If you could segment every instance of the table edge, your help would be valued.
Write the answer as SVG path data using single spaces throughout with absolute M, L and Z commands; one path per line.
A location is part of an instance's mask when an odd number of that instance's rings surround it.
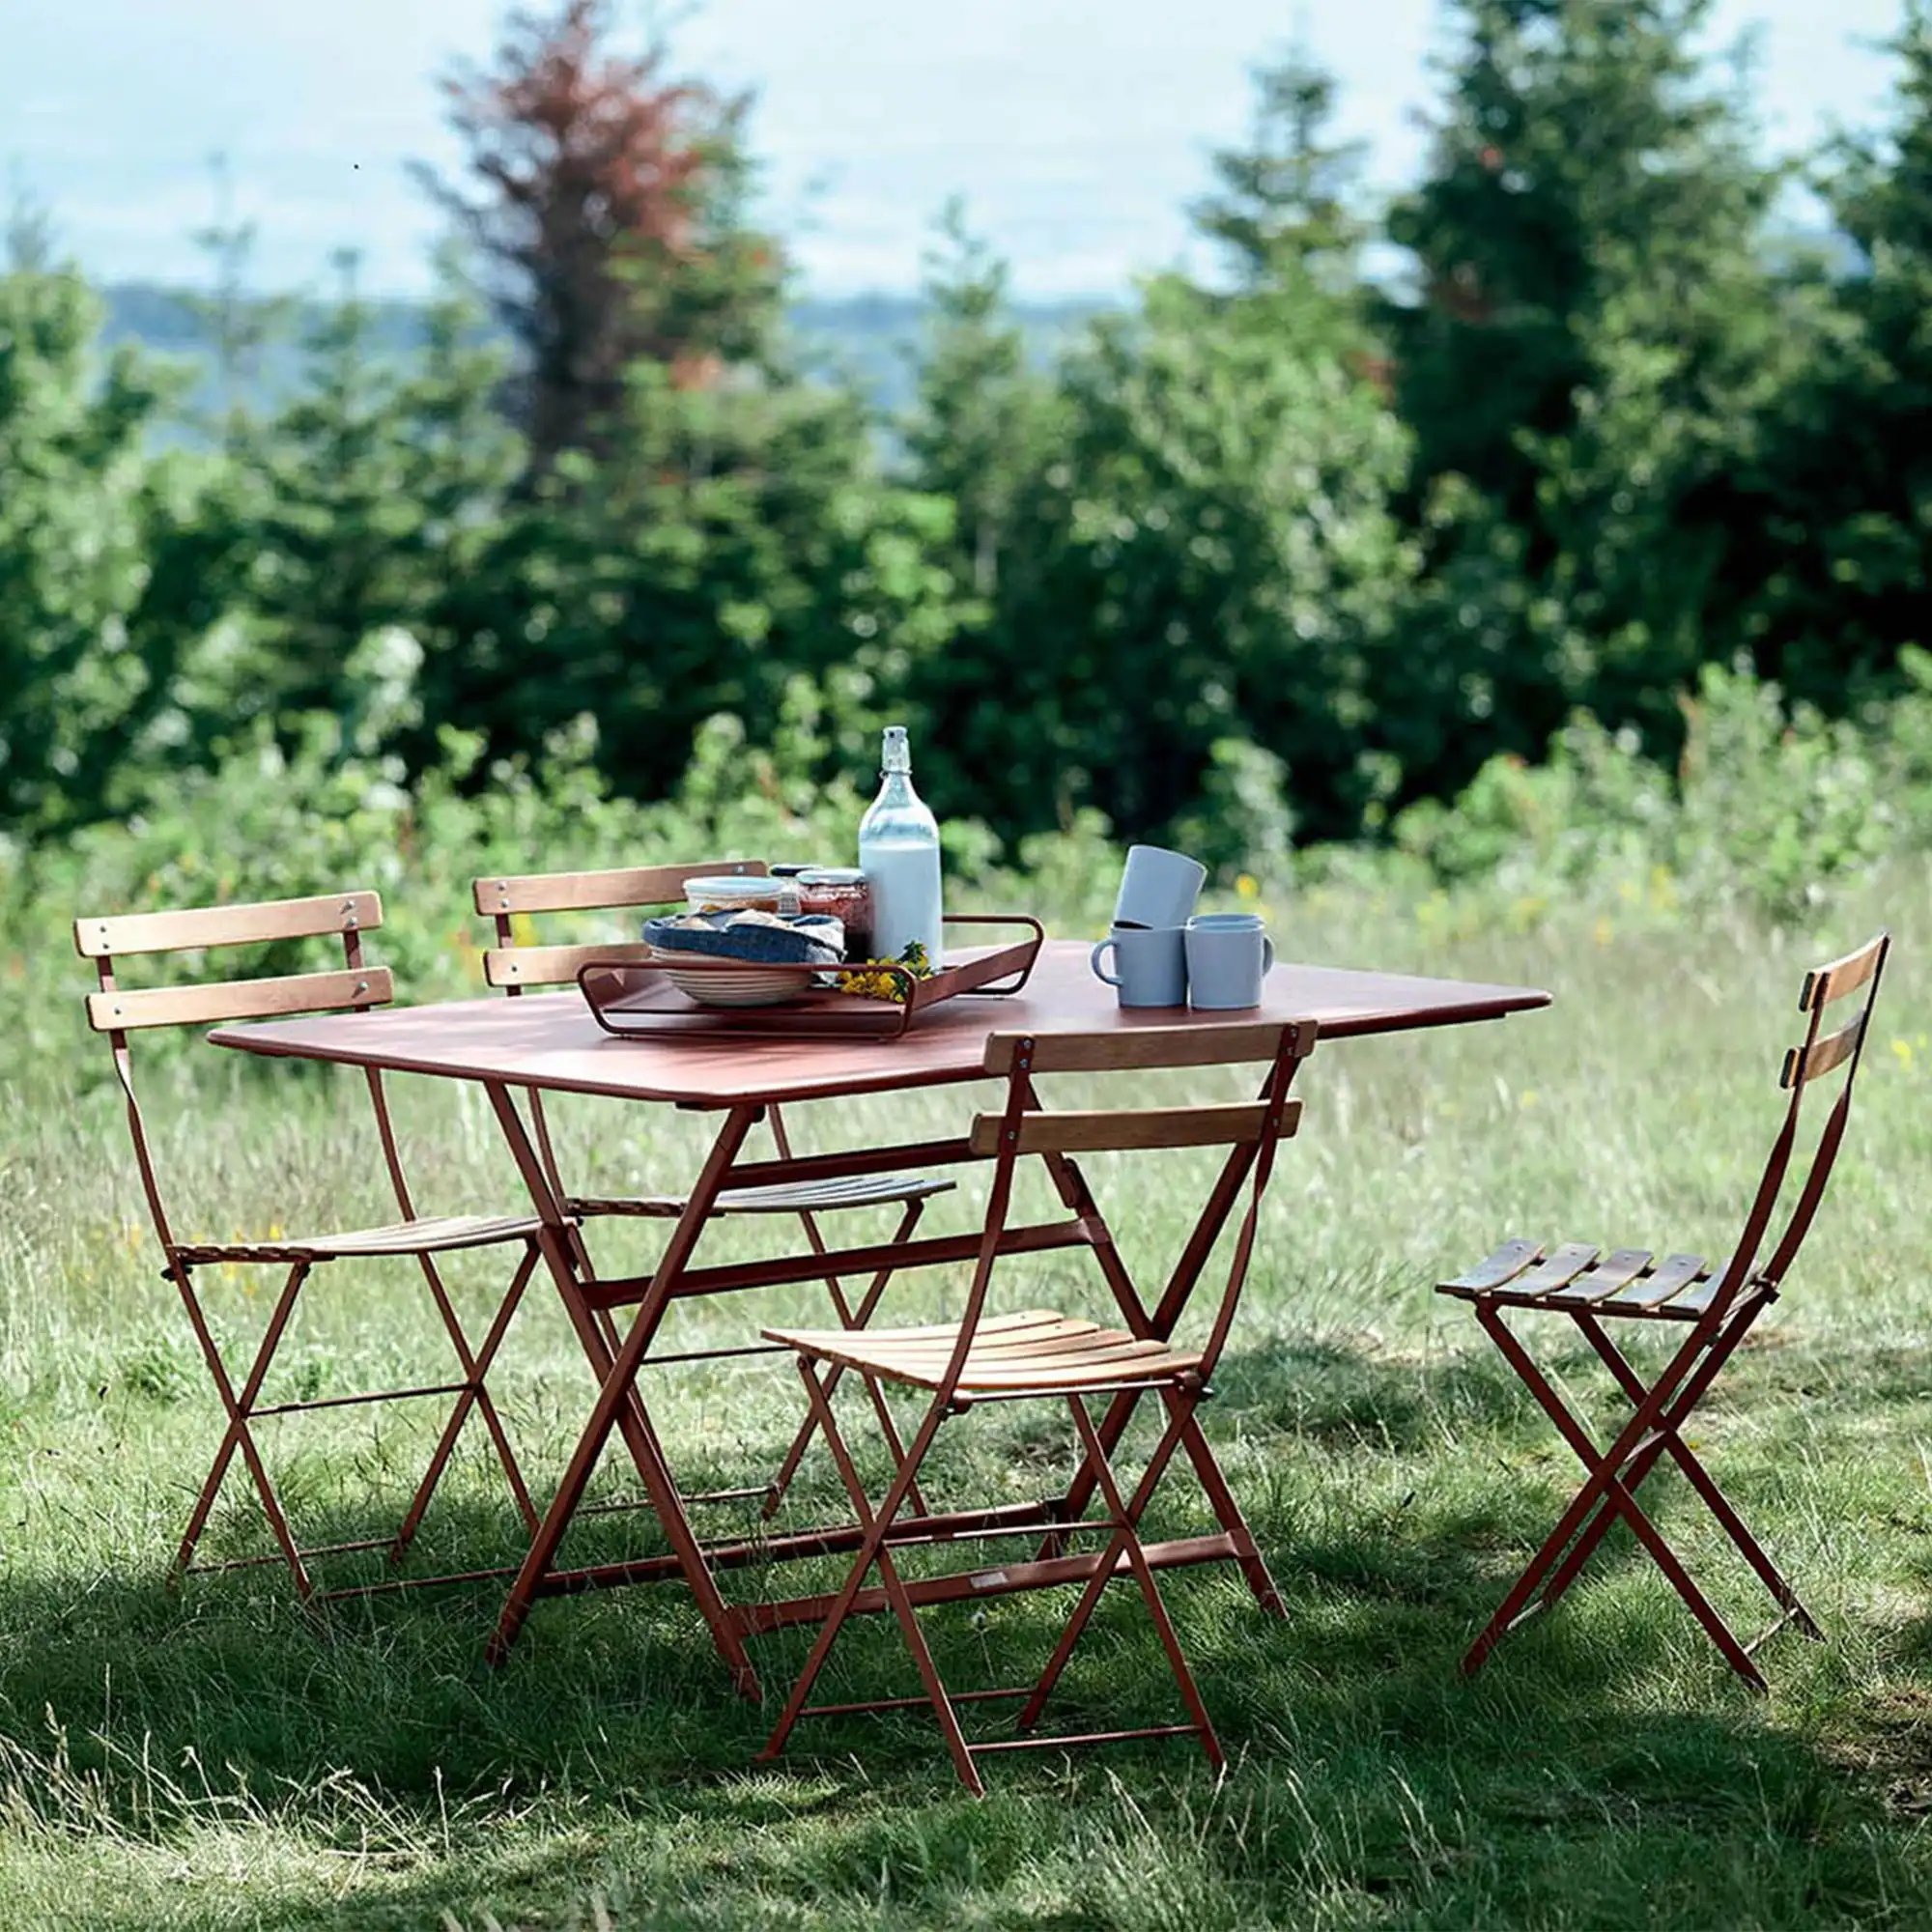
M 207 1043 L 268 1058 L 282 1058 L 543 1092 L 658 1102 L 698 1111 L 851 1097 L 993 1079 L 978 1065 L 953 1068 L 927 1068 L 878 1077 L 847 1075 L 824 1081 L 697 1094 L 668 1087 L 579 1081 L 550 1081 L 512 1071 L 491 1072 L 423 1064 L 407 1056 L 318 1051 L 264 1040 L 264 1030 L 275 1021 L 229 1023 L 206 1033 Z M 1544 1009 L 1554 1002 L 1548 989 L 1522 988 L 1477 1006 L 1396 1020 L 1340 1021 L 1321 1027 L 1321 1039 L 1366 1037 L 1501 1020 L 1519 1012 Z M 694 1044 L 696 1051 L 709 1050 L 708 1044 Z M 882 1051 L 894 1042 L 880 1040 Z

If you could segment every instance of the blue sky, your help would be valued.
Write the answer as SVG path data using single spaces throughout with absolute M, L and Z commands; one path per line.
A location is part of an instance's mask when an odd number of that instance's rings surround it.
M 1431 98 L 1426 60 L 1441 41 L 1435 0 L 706 0 L 675 28 L 680 66 L 717 83 L 756 90 L 753 141 L 767 164 L 766 217 L 789 238 L 811 289 L 828 294 L 914 287 L 930 218 L 950 192 L 965 193 L 973 221 L 1012 262 L 1017 292 L 1032 298 L 1121 291 L 1134 271 L 1177 260 L 1187 246 L 1182 205 L 1205 185 L 1208 151 L 1242 134 L 1249 108 L 1248 69 L 1297 30 L 1343 80 L 1343 129 L 1372 142 L 1372 179 L 1392 185 L 1411 175 L 1423 151 L 1413 113 Z M 405 175 L 406 160 L 453 161 L 433 79 L 452 55 L 487 53 L 501 8 L 487 0 L 0 0 L 0 159 L 51 205 L 62 242 L 97 276 L 192 280 L 200 265 L 187 238 L 212 213 L 211 152 L 229 156 L 238 212 L 258 221 L 257 279 L 279 287 L 319 283 L 332 248 L 359 246 L 370 292 L 409 294 L 422 288 L 436 218 Z M 1760 112 L 1773 145 L 1804 143 L 1832 121 L 1863 121 L 1883 96 L 1887 64 L 1866 43 L 1896 30 L 1903 0 L 1719 0 L 1720 40 L 1761 23 Z M 642 19 L 642 0 L 625 0 L 625 17 Z

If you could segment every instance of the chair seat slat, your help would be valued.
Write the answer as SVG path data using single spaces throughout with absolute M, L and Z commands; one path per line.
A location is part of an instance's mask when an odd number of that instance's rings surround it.
M 1170 1378 L 1197 1368 L 1202 1357 L 1164 1343 L 1061 1316 L 1050 1310 L 1035 1310 L 1021 1316 L 981 1321 L 957 1386 L 962 1391 L 1002 1392 Z M 959 1331 L 953 1324 L 932 1324 L 899 1331 L 765 1329 L 765 1337 L 813 1358 L 838 1363 L 867 1375 L 924 1388 L 941 1387 Z
M 780 1214 L 805 1211 L 823 1212 L 883 1205 L 908 1204 L 956 1189 L 956 1182 L 947 1179 L 891 1176 L 852 1177 L 831 1181 L 789 1183 L 722 1192 L 712 1211 L 716 1215 Z M 625 1197 L 572 1197 L 567 1204 L 571 1212 L 581 1217 L 674 1218 L 683 1212 L 687 1198 L 679 1195 Z
M 1708 1265 L 1703 1257 L 1688 1254 L 1677 1254 L 1669 1257 L 1651 1271 L 1633 1282 L 1609 1299 L 1618 1307 L 1657 1308 L 1669 1301 L 1687 1286 L 1704 1275 Z
M 543 1224 L 533 1217 L 431 1216 L 376 1228 L 250 1241 L 178 1244 L 177 1255 L 193 1266 L 225 1262 L 267 1263 L 434 1253 L 537 1237 Z
M 1506 1242 L 1483 1261 L 1463 1273 L 1440 1284 L 1442 1291 L 1485 1292 L 1502 1287 L 1542 1257 L 1543 1249 L 1540 1243 L 1529 1239 L 1514 1238 Z
M 1595 1267 L 1551 1292 L 1547 1298 L 1557 1303 L 1590 1303 L 1600 1301 L 1624 1287 L 1639 1275 L 1652 1260 L 1651 1251 L 1617 1249 Z
M 1565 1285 L 1597 1262 L 1600 1252 L 1596 1246 L 1582 1243 L 1564 1243 L 1551 1250 L 1541 1263 L 1507 1285 L 1511 1296 L 1541 1297 Z

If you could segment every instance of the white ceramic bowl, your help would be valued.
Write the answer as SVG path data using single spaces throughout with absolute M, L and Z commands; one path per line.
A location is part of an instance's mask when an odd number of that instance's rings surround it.
M 769 1006 L 795 999 L 810 990 L 816 968 L 799 965 L 772 966 L 765 965 L 728 966 L 714 954 L 658 949 L 653 950 L 652 964 L 663 967 L 672 985 L 698 1004 L 717 1008 L 748 1008 Z M 679 970 L 695 966 L 700 970 Z

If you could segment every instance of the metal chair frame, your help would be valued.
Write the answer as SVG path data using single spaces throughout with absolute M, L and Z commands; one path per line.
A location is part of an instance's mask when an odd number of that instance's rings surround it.
M 1672 1256 L 1654 1265 L 1647 1251 L 1618 1250 L 1604 1258 L 1589 1244 L 1566 1243 L 1548 1253 L 1532 1240 L 1513 1240 L 1467 1273 L 1438 1285 L 1438 1292 L 1471 1302 L 1479 1321 L 1581 1462 L 1587 1480 L 1463 1660 L 1464 1674 L 1475 1674 L 1504 1634 L 1555 1604 L 1576 1580 L 1614 1522 L 1625 1521 L 1737 1674 L 1760 1692 L 1767 1687 L 1753 1654 L 1787 1623 L 1816 1641 L 1823 1633 L 1683 1435 L 1692 1412 L 1763 1313 L 1776 1301 L 1815 1217 L 1846 1132 L 1856 1077 L 1890 941 L 1883 931 L 1859 951 L 1805 975 L 1798 1009 L 1808 1017 L 1804 1041 L 1785 1054 L 1778 1082 L 1790 1098 L 1734 1253 L 1715 1270 L 1696 1255 Z M 1667 1454 L 1777 1605 L 1776 1620 L 1750 1641 L 1741 1641 L 1705 1596 L 1636 1499 L 1638 1489 Z M 1510 1309 L 1566 1314 L 1608 1370 L 1633 1412 L 1605 1448 L 1564 1401 L 1504 1320 Z M 1792 1170 L 1803 1102 L 1811 1082 L 1843 1067 L 1844 1081 L 1819 1136 L 1789 1216 L 1766 1263 L 1756 1264 Z M 1649 1382 L 1611 1338 L 1605 1319 L 1688 1327 L 1680 1346 Z M 1827 1008 L 1861 987 L 1868 989 L 1857 1018 L 1829 1036 L 1821 1031 Z
M 404 1559 L 471 1412 L 481 1417 L 526 1529 L 534 1533 L 539 1519 L 486 1379 L 540 1256 L 541 1222 L 529 1217 L 417 1215 L 379 1070 L 364 1073 L 388 1179 L 402 1220 L 383 1228 L 306 1236 L 208 1244 L 178 1239 L 167 1211 L 133 1077 L 128 1034 L 160 1026 L 380 1007 L 393 998 L 392 974 L 363 960 L 362 935 L 382 925 L 382 901 L 374 892 L 352 892 L 296 899 L 75 920 L 75 949 L 95 963 L 99 989 L 86 999 L 90 1025 L 108 1037 L 146 1202 L 166 1262 L 162 1277 L 175 1285 L 228 1420 L 222 1441 L 196 1498 L 173 1572 L 228 1570 L 284 1561 L 304 1600 L 316 1591 L 307 1564 L 317 1557 L 387 1548 L 392 1566 Z M 261 1398 L 278 1348 L 312 1271 L 331 1261 L 413 1256 L 460 1368 L 459 1381 L 267 1405 Z M 455 1398 L 429 1463 L 394 1536 L 299 1548 L 255 1436 L 254 1424 L 264 1418 L 377 1403 L 440 1397 Z M 344 970 L 132 989 L 117 984 L 116 958 L 325 936 L 340 935 Z M 195 1267 L 228 1264 L 287 1266 L 287 1273 L 241 1385 L 222 1355 L 192 1276 Z M 237 1454 L 249 1473 L 280 1554 L 200 1565 L 191 1560 Z M 521 1245 L 524 1252 L 479 1346 L 469 1340 L 435 1258 L 440 1254 L 496 1245 Z M 442 1578 L 410 1577 L 329 1591 L 331 1598 L 419 1586 Z
M 975 1122 L 974 1149 L 996 1162 L 971 1289 L 958 1323 L 894 1331 L 764 1331 L 795 1351 L 807 1396 L 865 1533 L 842 1587 L 822 1608 L 818 1635 L 760 1757 L 777 1758 L 801 1718 L 930 1704 L 962 1783 L 983 1792 L 975 1757 L 986 1752 L 1192 1734 L 1217 1769 L 1225 1755 L 1156 1584 L 1139 1523 L 1177 1452 L 1186 1448 L 1215 1516 L 1250 1554 L 1253 1545 L 1198 1423 L 1250 1268 L 1277 1142 L 1296 1131 L 1300 1105 L 1289 1089 L 1317 1037 L 1314 1021 L 1121 1036 L 992 1036 L 986 1068 L 1009 1076 L 1005 1108 Z M 925 1591 L 910 1587 L 895 1564 L 894 1548 L 929 1542 L 928 1517 L 916 1498 L 918 1470 L 948 1419 L 986 1403 L 1065 1402 L 1079 1444 L 1078 1504 L 1051 1531 L 1050 1548 L 1080 1532 L 1110 1532 L 1099 1561 L 1078 1566 L 1085 1586 L 1041 1673 L 1030 1686 L 949 1694 L 917 1619 L 918 1604 L 972 1594 L 971 1575 Z M 997 1258 L 1011 1250 L 1008 1225 L 1015 1169 L 1022 1156 L 1045 1154 L 1063 1195 L 1077 1205 L 1091 1246 L 1118 1268 L 1110 1233 L 1071 1155 L 1076 1151 L 1189 1146 L 1227 1145 L 1230 1152 L 1195 1233 L 1210 1247 L 1244 1181 L 1248 1195 L 1219 1309 L 1199 1350 L 1179 1350 L 1149 1321 L 1128 1285 L 1122 1310 L 1139 1315 L 1127 1330 L 1106 1330 L 1043 1310 L 989 1321 L 983 1318 Z M 1111 1579 L 1130 1575 L 1151 1619 L 1187 1715 L 1187 1722 L 1042 1737 L 1033 1731 Z M 1058 1113 L 1044 1108 L 1034 1081 L 1045 1071 L 1194 1064 L 1217 1057 L 1266 1059 L 1270 1072 L 1256 1103 Z M 824 1706 L 808 1701 L 846 1618 L 870 1607 L 891 1607 L 918 1668 L 924 1695 Z M 832 1374 L 841 1365 L 929 1394 L 928 1406 L 907 1448 L 888 1437 L 894 1474 L 876 1504 L 870 1499 L 832 1409 Z M 1095 1425 L 1087 1401 L 1104 1395 L 1119 1409 L 1151 1393 L 1165 1406 L 1166 1425 L 1130 1492 L 1110 1462 L 1126 1411 L 1110 1434 Z M 1015 1736 L 968 1741 L 956 1703 L 1021 1698 Z M 1016 1532 L 962 1512 L 948 1535 L 966 1541 Z M 876 1568 L 883 1605 L 864 1585 Z M 1096 1492 L 1104 1513 L 1081 1514 Z

